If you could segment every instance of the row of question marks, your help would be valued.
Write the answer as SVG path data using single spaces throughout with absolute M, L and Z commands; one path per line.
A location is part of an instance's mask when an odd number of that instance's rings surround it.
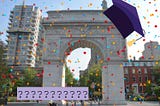
M 62 99 L 69 100 L 87 100 L 88 98 L 88 88 L 86 87 L 58 87 L 53 88 L 51 87 L 36 87 L 38 88 L 34 87 L 18 87 L 17 90 L 17 100 L 48 100 L 52 99 L 57 100 L 64 100 Z
M 36 91 L 31 91 L 32 97 L 33 99 L 34 97 L 35 99 Z M 44 91 L 45 95 L 45 97 L 46 99 L 49 93 L 50 92 L 49 91 Z M 29 91 L 25 91 L 24 94 L 25 92 L 26 97 L 27 99 L 30 92 Z M 41 96 L 43 92 L 42 91 L 38 91 L 39 97 L 39 98 L 43 97 Z M 54 97 L 55 91 L 51 91 L 50 93 L 51 93 L 53 99 Z M 22 91 L 18 91 L 20 96 L 19 97 L 21 98 L 23 93 Z
M 46 99 L 50 92 L 52 96 L 52 98 L 54 98 L 55 92 L 56 91 L 50 91 L 52 92 L 46 91 L 44 91 L 45 95 L 45 97 Z M 36 92 L 37 91 L 31 91 L 32 97 L 33 98 L 35 98 Z M 59 95 L 58 97 L 59 99 L 62 94 L 62 91 L 57 91 L 58 95 Z M 26 96 L 26 98 L 28 98 L 29 92 L 30 91 L 26 91 L 24 92 Z M 65 93 L 65 98 L 67 98 L 68 92 L 69 91 L 63 91 L 64 95 Z M 39 97 L 40 99 L 43 92 L 42 91 L 38 91 Z M 73 96 L 75 93 L 75 91 L 70 91 L 71 95 L 72 95 L 71 98 L 73 98 Z M 78 97 L 79 98 L 80 98 L 81 92 L 82 91 L 77 91 Z M 85 96 L 86 99 L 87 96 L 87 91 L 83 91 L 83 92 Z M 19 91 L 20 97 L 19 95 L 20 99 L 22 96 L 21 96 L 23 92 L 21 91 Z

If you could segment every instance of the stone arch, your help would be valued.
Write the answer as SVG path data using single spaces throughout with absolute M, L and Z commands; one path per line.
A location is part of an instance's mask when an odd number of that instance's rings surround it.
M 57 11 L 52 11 L 48 12 L 48 19 L 44 20 L 43 24 L 46 30 L 45 32 L 45 36 L 46 42 L 43 59 L 44 67 L 43 86 L 45 86 L 54 87 L 52 86 L 62 87 L 64 78 L 62 77 L 64 72 L 63 67 L 65 55 L 64 53 L 68 50 L 68 42 L 75 42 L 79 40 L 85 40 L 92 43 L 96 45 L 99 49 L 100 50 L 97 50 L 102 52 L 103 60 L 105 60 L 103 63 L 104 68 L 102 70 L 103 99 L 102 102 L 104 105 L 109 104 L 125 104 L 124 82 L 123 71 L 123 66 L 121 66 L 125 58 L 125 53 L 121 53 L 123 58 L 117 55 L 117 50 L 121 49 L 121 50 L 125 49 L 121 46 L 126 44 L 122 38 L 123 37 L 112 37 L 112 35 L 119 35 L 119 33 L 117 29 L 111 27 L 111 23 L 109 19 L 106 19 L 106 16 L 105 16 L 98 14 L 104 12 L 101 10 L 73 10 L 71 11 L 65 10 L 57 13 Z M 63 15 L 63 18 L 59 17 L 59 18 L 53 17 L 60 13 L 64 14 Z M 84 27 L 81 31 L 81 26 L 85 26 L 83 25 L 86 24 L 90 27 Z M 59 51 L 59 53 L 55 52 L 53 52 L 53 49 Z M 85 19 L 81 14 L 86 14 L 86 15 Z M 72 37 L 69 37 L 65 35 L 72 35 Z M 112 42 L 117 42 L 114 46 Z M 55 19 L 56 18 L 56 22 L 52 25 Z M 101 38 L 103 38 L 103 42 L 101 42 Z M 92 32 L 92 34 L 90 37 L 90 32 Z M 84 34 L 87 36 L 80 36 Z M 74 20 L 70 17 L 73 16 Z M 113 52 L 115 54 L 113 54 L 109 52 Z M 94 19 L 93 21 L 93 17 L 95 17 Z M 59 44 L 59 40 L 61 41 Z M 49 65 L 48 63 L 49 60 Z

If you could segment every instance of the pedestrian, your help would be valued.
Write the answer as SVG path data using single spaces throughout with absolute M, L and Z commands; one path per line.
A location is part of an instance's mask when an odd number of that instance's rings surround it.
M 4 104 L 7 105 L 8 99 L 7 93 L 6 95 L 5 93 L 4 100 L 5 100 Z
M 37 104 L 39 103 L 39 100 L 36 100 Z
M 52 106 L 53 102 L 51 99 L 49 102 L 49 106 Z

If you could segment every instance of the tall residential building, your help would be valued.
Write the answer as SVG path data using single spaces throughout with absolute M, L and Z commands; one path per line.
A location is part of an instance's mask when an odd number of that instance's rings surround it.
M 23 67 L 27 66 L 31 67 L 35 67 L 36 63 L 37 50 L 38 46 L 42 43 L 37 42 L 43 34 L 39 31 L 43 31 L 41 30 L 40 29 L 41 23 L 42 13 L 39 8 L 36 7 L 31 5 L 16 5 L 13 10 L 10 14 L 10 21 L 8 29 L 8 43 L 7 60 L 7 64 L 10 66 L 23 66 Z
M 158 42 L 154 42 L 152 41 L 150 42 L 149 42 L 144 45 L 145 47 L 144 51 L 142 53 L 144 57 L 144 60 L 160 60 L 160 44 L 159 46 Z

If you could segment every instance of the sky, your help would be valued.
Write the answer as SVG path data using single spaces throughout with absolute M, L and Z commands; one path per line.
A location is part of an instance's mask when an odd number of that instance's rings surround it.
M 127 39 L 128 57 L 130 58 L 133 58 L 133 56 L 136 56 L 137 60 L 141 55 L 142 57 L 142 52 L 144 49 L 144 45 L 146 42 L 153 41 L 159 41 L 160 44 L 160 0 L 123 0 L 126 2 L 136 7 L 138 12 L 141 24 L 143 29 L 145 33 L 145 37 L 137 41 L 134 44 L 130 42 L 133 41 L 134 41 L 142 36 L 135 32 L 133 32 L 129 37 L 125 38 Z M 78 10 L 82 9 L 89 10 L 94 10 L 101 9 L 101 6 L 102 0 L 25 0 L 25 4 L 28 5 L 32 5 L 34 4 L 41 9 L 43 13 L 43 17 L 46 17 L 47 15 L 46 11 L 53 10 L 68 10 L 66 9 L 74 10 Z M 22 4 L 23 0 L 0 0 L 0 33 L 0 39 L 4 40 L 3 41 L 7 39 L 6 36 L 6 32 L 8 25 L 10 12 L 16 4 L 17 5 Z M 112 0 L 106 0 L 108 4 L 108 9 L 112 4 Z

